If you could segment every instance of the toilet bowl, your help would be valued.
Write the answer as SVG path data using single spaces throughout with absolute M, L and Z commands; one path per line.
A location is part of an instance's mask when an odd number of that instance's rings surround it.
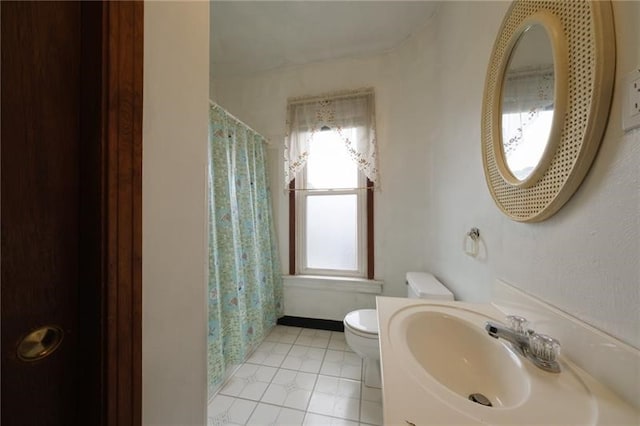
M 363 381 L 367 387 L 381 388 L 380 359 L 377 314 L 376 309 L 360 309 L 348 313 L 343 320 L 345 339 L 350 348 L 363 359 Z M 431 274 L 422 272 L 410 272 L 406 274 L 407 292 L 407 297 L 424 299 L 454 301 L 453 295 L 446 287 Z
M 381 379 L 379 363 L 380 356 L 379 351 L 379 343 L 377 317 L 377 313 L 375 309 L 360 309 L 349 313 L 345 316 L 344 323 L 344 329 L 345 339 L 350 348 L 363 359 L 364 369 L 363 371 L 364 381 L 367 386 L 381 388 Z

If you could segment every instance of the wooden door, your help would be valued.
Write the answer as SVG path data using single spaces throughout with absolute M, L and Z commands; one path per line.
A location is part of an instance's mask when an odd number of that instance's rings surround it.
M 52 2 L 1 2 L 1 118 L 2 122 L 1 175 L 1 226 L 2 392 L 1 421 L 6 425 L 63 425 L 140 424 L 141 386 L 140 288 L 141 284 L 141 173 L 142 3 Z M 39 360 L 37 352 L 20 355 L 20 343 L 32 330 L 49 325 L 53 331 L 40 335 L 42 346 L 55 342 L 56 332 L 62 337 L 58 348 Z

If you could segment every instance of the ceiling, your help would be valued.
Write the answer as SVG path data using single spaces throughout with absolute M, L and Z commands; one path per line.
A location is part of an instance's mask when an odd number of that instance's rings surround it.
M 298 65 L 339 58 L 381 53 L 397 46 L 426 24 L 428 18 L 436 12 L 438 2 L 428 1 L 225 1 L 212 0 L 211 5 L 211 73 L 216 78 L 251 74 L 293 65 Z

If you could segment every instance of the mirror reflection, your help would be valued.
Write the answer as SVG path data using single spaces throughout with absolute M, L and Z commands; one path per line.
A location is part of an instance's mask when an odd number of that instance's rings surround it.
M 524 30 L 512 50 L 503 78 L 501 119 L 502 125 L 502 146 L 506 166 L 515 178 L 521 181 L 526 180 L 536 168 L 542 158 L 549 140 L 554 114 L 554 69 L 552 44 L 543 25 L 532 25 Z

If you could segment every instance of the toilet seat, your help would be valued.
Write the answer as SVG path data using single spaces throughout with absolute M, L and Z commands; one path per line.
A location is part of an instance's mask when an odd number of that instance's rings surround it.
M 362 377 L 364 385 L 368 387 L 381 388 L 380 359 L 379 330 L 376 309 L 360 309 L 348 313 L 344 318 L 344 336 L 347 344 L 355 353 L 363 359 Z M 407 297 L 416 299 L 420 298 L 440 300 L 454 300 L 453 294 L 431 274 L 422 272 L 410 272 L 406 274 L 407 290 Z
M 378 338 L 378 332 L 377 311 L 374 309 L 361 309 L 348 313 L 345 317 L 343 322 L 346 328 L 353 333 L 363 338 L 376 339 Z

